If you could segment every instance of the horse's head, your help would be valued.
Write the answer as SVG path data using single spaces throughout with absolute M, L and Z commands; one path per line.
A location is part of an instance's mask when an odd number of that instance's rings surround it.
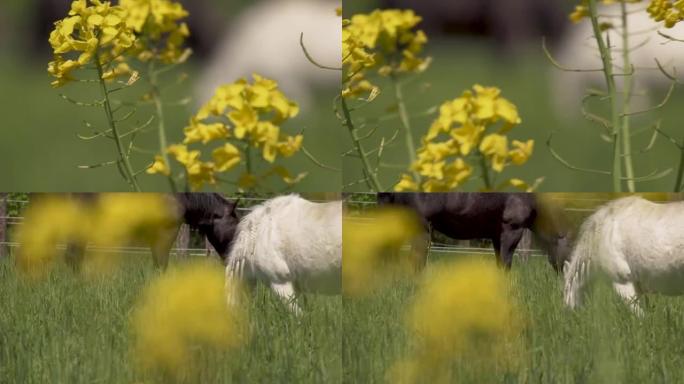
M 391 204 L 395 202 L 395 193 L 381 192 L 377 193 L 376 197 L 378 206 L 379 205 L 384 205 Z
M 572 235 L 568 232 L 563 232 L 553 236 L 551 239 L 548 239 L 549 243 L 547 244 L 548 260 L 551 265 L 557 273 L 562 273 L 566 262 L 569 261 L 570 255 L 572 251 Z
M 211 215 L 200 222 L 199 227 L 216 250 L 223 260 L 227 255 L 229 247 L 235 235 L 239 221 L 237 213 L 237 207 L 239 200 L 231 201 L 226 199 L 222 199 L 221 205 L 213 210 Z

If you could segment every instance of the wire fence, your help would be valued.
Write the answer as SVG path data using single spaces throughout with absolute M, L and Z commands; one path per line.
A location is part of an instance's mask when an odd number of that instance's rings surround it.
M 490 247 L 477 247 L 439 243 L 431 243 L 431 250 L 443 253 L 476 255 L 483 254 L 491 254 L 494 250 Z M 103 252 L 134 254 L 149 254 L 149 247 L 124 247 L 106 248 L 90 246 L 87 248 Z M 206 256 L 211 253 L 215 253 L 208 244 L 206 248 L 174 248 L 170 251 L 172 255 Z M 609 199 L 586 197 L 557 196 L 550 199 L 556 201 L 585 202 L 594 203 L 598 206 L 611 200 Z M 0 224 L 3 220 L 8 227 L 22 225 L 24 221 L 24 216 L 0 216 Z M 535 257 L 545 255 L 541 250 L 534 248 L 528 248 L 522 249 L 518 248 L 516 252 Z M 376 205 L 375 201 L 345 199 L 345 205 L 372 206 Z M 563 208 L 566 212 L 592 213 L 597 208 L 580 208 L 567 207 Z M 257 205 L 270 199 L 257 197 L 240 197 L 240 200 L 253 202 Z M 374 219 L 361 217 L 354 217 L 349 219 L 359 223 L 371 224 Z M 18 242 L 0 241 L 0 246 L 15 248 L 20 246 Z M 6 199 L 7 202 L 24 205 L 30 204 L 28 200 Z M 254 207 L 238 207 L 238 212 L 250 212 Z M 374 195 L 374 193 L 355 193 L 351 196 L 366 195 Z M 316 202 L 325 202 L 328 200 L 309 200 Z M 62 244 L 58 248 L 65 249 L 66 245 Z M 652 200 L 656 202 L 666 202 L 662 200 Z

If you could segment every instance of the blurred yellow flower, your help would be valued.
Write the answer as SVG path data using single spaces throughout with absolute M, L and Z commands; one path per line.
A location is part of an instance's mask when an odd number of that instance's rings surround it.
M 676 0 L 651 0 L 647 9 L 647 11 L 654 20 L 660 22 L 662 21 L 667 28 L 672 28 L 676 24 L 684 19 L 684 2 Z
M 514 363 L 513 359 L 520 354 L 521 343 L 522 319 L 518 306 L 513 297 L 509 277 L 493 263 L 472 259 L 437 265 L 425 275 L 424 280 L 406 313 L 406 324 L 415 344 L 412 356 L 395 364 L 388 373 L 388 378 L 393 382 L 409 383 L 426 381 L 449 382 L 450 365 L 456 362 L 471 364 L 482 360 L 489 362 L 488 366 Z
M 169 165 L 165 162 L 163 157 L 159 155 L 156 155 L 153 163 L 146 171 L 146 173 L 151 174 L 161 174 L 169 177 L 171 171 L 170 170 Z
M 30 277 L 35 278 L 42 277 L 52 267 L 52 263 L 59 254 L 57 249 L 57 245 L 63 245 L 70 241 L 82 241 L 87 235 L 86 231 L 89 227 L 87 217 L 76 202 L 64 197 L 47 196 L 38 199 L 30 204 L 23 214 L 24 218 L 23 224 L 19 226 L 15 235 L 20 246 L 17 253 L 16 262 L 19 269 Z
M 224 351 L 238 348 L 248 340 L 247 313 L 243 307 L 235 305 L 228 306 L 226 296 L 237 293 L 226 291 L 239 289 L 238 284 L 225 284 L 222 267 L 208 263 L 196 263 L 173 269 L 155 279 L 143 292 L 131 315 L 131 324 L 135 339 L 133 355 L 137 364 L 144 370 L 162 372 L 175 378 L 183 377 L 191 369 L 193 356 L 201 347 Z
M 232 168 L 236 165 L 241 161 L 240 153 L 237 147 L 229 143 L 225 143 L 223 146 L 216 149 L 212 152 L 212 156 L 216 165 L 216 170 L 219 172 L 224 172 Z
M 138 59 L 144 62 L 153 59 L 169 64 L 183 61 L 187 58 L 189 51 L 182 49 L 185 40 L 190 34 L 187 23 L 179 21 L 188 17 L 188 13 L 179 2 L 167 0 L 120 0 L 120 5 L 126 12 L 126 24 L 139 35 L 145 35 L 136 41 L 135 48 L 132 54 L 136 55 Z
M 381 209 L 359 216 L 345 216 L 343 220 L 343 248 L 342 271 L 343 291 L 345 295 L 357 296 L 366 295 L 386 283 L 388 279 L 408 273 L 412 273 L 415 269 L 415 261 L 400 256 L 400 248 L 419 234 L 422 229 L 417 218 L 413 212 L 395 208 L 390 209 Z
M 589 0 L 581 0 L 580 4 L 576 5 L 573 11 L 569 16 L 569 19 L 574 23 L 579 23 L 585 18 L 590 17 Z M 604 5 L 609 5 L 619 3 L 623 0 L 597 0 L 597 3 L 600 3 Z M 625 0 L 623 1 L 627 3 L 637 3 L 643 0 Z M 663 0 L 651 0 L 651 3 L 659 3 Z M 649 9 L 649 13 L 651 12 Z
M 95 201 L 87 202 L 67 196 L 48 196 L 32 201 L 24 214 L 25 218 L 24 223 L 17 232 L 17 241 L 21 244 L 17 257 L 17 263 L 20 269 L 34 277 L 39 277 L 52 266 L 52 262 L 59 254 L 57 247 L 69 244 L 88 245 L 93 246 L 94 250 L 87 252 L 83 261 L 82 270 L 86 275 L 97 275 L 111 271 L 117 264 L 117 255 L 104 250 L 127 245 L 135 241 L 141 241 L 147 244 L 153 244 L 159 235 L 177 224 L 178 219 L 170 208 L 166 197 L 160 194 L 130 193 L 99 194 Z

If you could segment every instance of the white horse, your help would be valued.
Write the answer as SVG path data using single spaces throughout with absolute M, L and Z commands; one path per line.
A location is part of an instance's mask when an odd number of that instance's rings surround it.
M 684 295 L 684 202 L 675 202 L 663 204 L 654 203 L 637 196 L 632 196 L 613 201 L 603 206 L 590 216 L 582 226 L 577 242 L 564 272 L 565 281 L 564 300 L 567 305 L 573 308 L 581 304 L 583 294 L 593 273 L 599 271 L 604 273 L 612 283 L 615 290 L 630 306 L 634 312 L 641 313 L 637 300 L 641 295 L 649 293 L 658 293 L 666 295 Z
M 308 61 L 300 45 L 300 34 L 303 34 L 305 46 L 313 58 L 321 64 L 333 67 L 341 67 L 341 18 L 335 14 L 335 9 L 341 6 L 341 0 L 269 0 L 254 3 L 235 22 L 220 41 L 215 54 L 203 70 L 196 92 L 201 103 L 209 99 L 219 85 L 232 82 L 242 77 L 251 77 L 251 73 L 257 73 L 278 81 L 283 92 L 305 108 L 313 102 L 313 91 L 317 88 L 334 88 L 340 85 L 340 75 L 339 71 L 321 70 Z
M 296 313 L 301 312 L 295 300 L 296 293 L 306 292 L 333 295 L 341 293 L 342 237 L 342 202 L 312 203 L 295 194 L 273 198 L 256 207 L 239 222 L 237 232 L 227 259 L 226 278 L 227 291 L 233 279 L 237 278 L 244 281 L 252 289 L 258 280 L 266 284 Z M 228 302 L 233 302 L 234 298 L 229 291 Z

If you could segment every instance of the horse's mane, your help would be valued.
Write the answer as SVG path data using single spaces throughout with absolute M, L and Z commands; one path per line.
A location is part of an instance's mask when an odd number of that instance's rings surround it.
M 271 226 L 267 225 L 272 211 L 278 211 L 280 207 L 290 204 L 296 200 L 303 200 L 298 194 L 292 194 L 290 195 L 280 196 L 269 200 L 252 208 L 250 212 L 241 219 L 237 227 L 236 233 L 229 247 L 230 251 L 228 258 L 228 263 L 235 263 L 249 256 L 259 244 L 269 244 L 268 238 L 270 227 Z
M 196 219 L 211 218 L 217 210 L 222 208 L 230 202 L 218 193 L 181 193 L 176 195 L 177 200 L 179 201 L 184 211 L 184 216 L 189 214 Z

